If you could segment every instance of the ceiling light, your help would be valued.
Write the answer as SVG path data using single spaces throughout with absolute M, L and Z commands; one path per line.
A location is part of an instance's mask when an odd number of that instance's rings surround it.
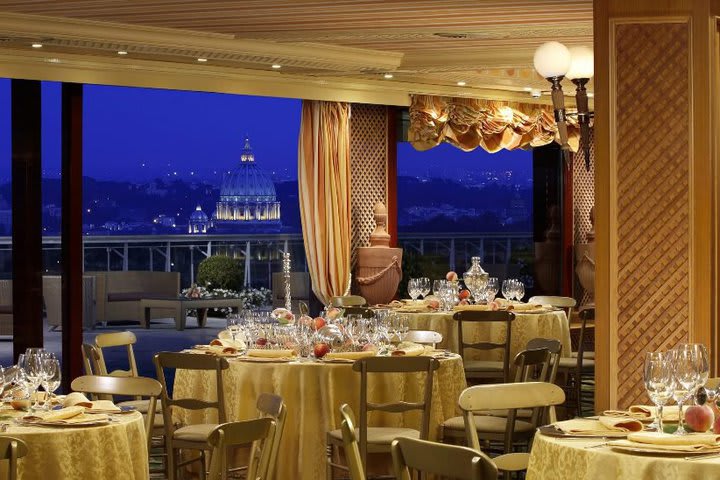
M 119 55 L 127 55 L 128 53 L 128 52 L 124 50 L 121 50 L 116 53 Z
M 48 58 L 50 59 L 45 60 L 50 63 L 59 63 L 61 62 L 60 59 L 56 58 Z
M 30 46 L 32 46 L 32 48 L 41 48 L 44 46 L 40 43 L 34 43 Z
M 457 84 L 458 86 L 462 86 L 461 87 L 466 85 L 466 82 L 464 81 L 458 81 Z
M 531 96 L 534 98 L 539 98 L 542 96 L 542 92 L 539 90 L 531 90 Z
M 531 92 L 533 90 L 532 87 L 524 87 L 524 89 L 523 90 L 527 92 Z
M 198 60 L 196 61 L 201 62 L 206 62 L 208 61 L 207 58 L 203 58 L 201 57 L 196 59 Z
M 278 64 L 274 64 L 270 67 L 274 69 L 278 69 L 282 68 L 282 65 Z
M 534 65 L 536 70 L 542 77 L 547 79 L 554 78 L 560 78 L 564 77 L 570 67 L 571 61 L 571 54 L 567 47 L 561 43 L 555 41 L 551 41 L 543 44 L 537 49 L 534 55 Z
M 590 48 L 581 46 L 574 46 L 569 49 L 571 56 L 571 61 L 570 66 L 565 76 L 570 80 L 581 79 L 589 79 L 593 77 L 594 73 L 594 59 L 593 52 Z
M 392 79 L 394 77 L 393 74 L 389 73 L 385 73 L 387 74 L 384 74 L 384 78 L 387 79 Z

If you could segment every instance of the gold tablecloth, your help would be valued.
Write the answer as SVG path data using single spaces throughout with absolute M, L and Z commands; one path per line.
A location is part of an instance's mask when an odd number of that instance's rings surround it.
M 526 479 L 532 480 L 702 480 L 720 477 L 720 457 L 692 461 L 684 460 L 684 455 L 668 456 L 616 452 L 605 446 L 588 449 L 586 447 L 604 443 L 603 439 L 563 439 L 553 438 L 538 434 L 533 444 Z
M 115 415 L 112 422 L 107 425 L 90 427 L 58 427 L 22 426 L 11 424 L 5 434 L 26 441 L 30 453 L 18 461 L 19 479 L 24 480 L 53 479 L 72 480 L 145 480 L 149 479 L 148 456 L 143 416 L 139 413 L 135 412 L 129 414 Z M 6 479 L 7 467 L 3 464 L 0 468 L 0 479 Z M 3 410 L 2 414 L 11 413 Z
M 544 314 L 515 313 L 516 317 L 512 324 L 511 331 L 511 359 L 519 352 L 526 348 L 527 342 L 534 338 L 549 338 L 561 341 L 563 356 L 568 356 L 571 351 L 570 332 L 568 319 L 564 311 L 557 311 Z M 457 331 L 457 324 L 453 319 L 453 313 L 418 313 L 408 315 L 410 329 L 438 331 L 443 337 L 443 341 L 437 347 L 447 349 L 456 353 L 460 352 Z M 502 342 L 505 337 L 505 325 L 500 323 L 490 323 L 476 324 L 463 323 L 463 336 L 466 343 L 483 341 Z M 498 351 L 468 350 L 468 359 L 475 360 L 502 360 L 502 353 Z
M 355 412 L 359 412 L 360 374 L 352 371 L 352 364 L 307 363 L 254 363 L 230 360 L 230 367 L 223 377 L 227 414 L 229 421 L 251 419 L 257 416 L 255 405 L 258 395 L 265 392 L 280 395 L 285 401 L 288 410 L 275 479 L 325 480 L 325 448 L 326 432 L 340 427 L 339 405 L 347 402 Z M 456 408 L 459 395 L 466 385 L 461 358 L 456 356 L 441 360 L 434 380 L 430 426 L 430 438 L 437 439 L 440 424 L 446 419 L 458 415 Z M 401 396 L 408 401 L 421 399 L 424 374 L 370 374 L 368 396 L 371 401 L 397 400 Z M 214 400 L 216 387 L 214 373 L 182 370 L 176 372 L 173 395 L 177 398 L 189 397 Z M 396 426 L 419 427 L 420 415 L 414 412 L 402 415 L 377 415 L 375 411 L 370 416 L 370 424 L 376 426 Z M 185 424 L 217 421 L 216 412 L 211 410 L 193 412 L 176 410 L 172 420 Z

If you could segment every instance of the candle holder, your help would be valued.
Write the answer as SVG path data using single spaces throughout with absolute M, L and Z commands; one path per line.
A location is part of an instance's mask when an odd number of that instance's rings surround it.
M 290 253 L 286 250 L 283 254 L 283 274 L 285 290 L 285 307 L 288 311 L 292 311 L 291 288 L 290 282 L 291 260 Z

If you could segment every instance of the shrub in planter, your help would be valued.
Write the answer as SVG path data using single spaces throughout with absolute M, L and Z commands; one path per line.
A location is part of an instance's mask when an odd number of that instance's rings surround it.
M 207 258 L 200 262 L 197 277 L 198 284 L 209 289 L 224 289 L 238 291 L 242 289 L 244 279 L 243 264 L 240 260 L 222 255 L 216 255 Z

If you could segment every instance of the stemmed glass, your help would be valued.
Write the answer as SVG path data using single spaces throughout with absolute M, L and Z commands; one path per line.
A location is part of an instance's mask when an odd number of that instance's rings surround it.
M 515 295 L 514 295 L 516 300 L 521 302 L 525 294 L 524 284 L 520 281 L 519 280 L 515 280 L 515 290 L 514 288 Z
M 443 285 L 447 283 L 447 281 L 445 280 L 434 280 L 433 282 L 433 286 L 432 290 L 434 295 L 439 297 L 440 295 L 440 290 L 442 289 Z
M 676 401 L 678 405 L 679 415 L 679 423 L 678 428 L 675 433 L 677 435 L 684 435 L 688 433 L 684 427 L 683 404 L 694 393 L 699 377 L 697 365 L 696 352 L 692 345 L 682 344 L 671 351 L 671 365 L 673 376 L 673 397 Z
M 704 387 L 707 382 L 709 377 L 710 369 L 707 350 L 703 344 L 695 343 L 696 344 L 689 344 L 694 351 L 693 353 L 695 360 L 698 377 L 695 391 L 696 391 Z
M 41 383 L 43 388 L 47 394 L 47 397 L 45 403 L 47 405 L 54 393 L 60 385 L 62 376 L 60 363 L 58 359 L 50 357 L 44 359 L 43 362 L 44 366 L 42 379 Z
M 654 423 L 649 427 L 655 427 L 658 432 L 663 432 L 663 427 L 662 418 L 664 406 L 673 394 L 673 376 L 670 363 L 668 360 L 668 355 L 661 352 L 646 352 L 644 371 L 644 377 L 645 387 L 651 400 L 656 406 L 656 417 Z
M 407 316 L 403 314 L 399 314 L 394 316 L 395 324 L 394 329 L 395 335 L 398 339 L 400 343 L 405 339 L 409 330 L 409 325 Z
M 497 277 L 489 277 L 488 281 L 485 289 L 486 297 L 488 303 L 493 302 L 499 290 L 499 281 Z
M 407 287 L 408 293 L 411 299 L 412 299 L 414 303 L 421 294 L 421 289 L 420 291 L 419 283 L 417 278 L 410 278 Z
M 234 344 L 236 342 L 236 338 L 239 333 L 241 333 L 241 327 L 239 323 L 239 318 L 233 315 L 227 319 L 227 329 L 230 334 L 231 338 Z
M 24 372 L 27 383 L 30 388 L 29 395 L 35 394 L 35 400 L 32 408 L 35 409 L 39 408 L 39 405 L 37 392 L 40 386 L 42 379 L 44 366 L 42 360 L 43 360 L 42 351 L 38 349 L 28 349 L 22 359 L 23 363 L 20 365 Z
M 502 285 L 501 292 L 503 296 L 507 301 L 512 300 L 513 294 L 513 283 L 512 279 L 507 279 L 503 281 Z
M 420 291 L 420 293 L 424 299 L 427 295 L 430 293 L 431 287 L 431 283 L 429 278 L 427 277 L 420 277 L 418 280 L 418 284 Z

